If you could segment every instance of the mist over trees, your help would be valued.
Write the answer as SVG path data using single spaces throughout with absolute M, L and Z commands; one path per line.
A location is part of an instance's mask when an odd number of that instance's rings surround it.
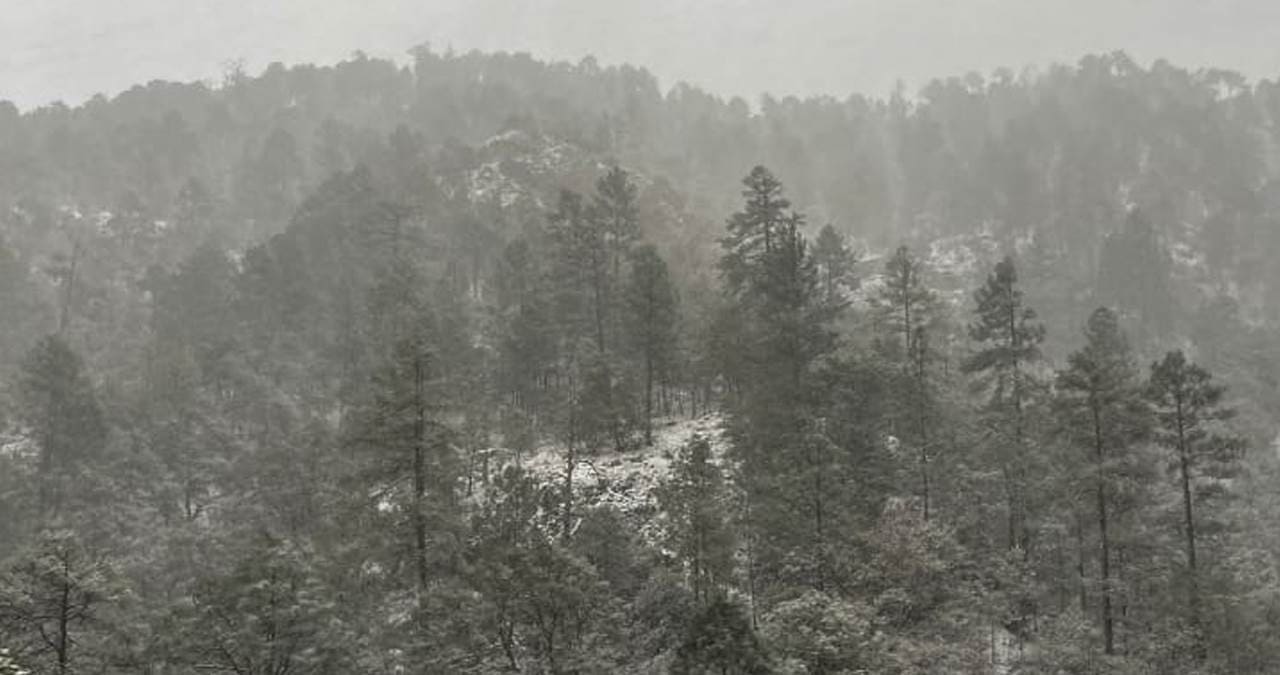
M 1044 70 L 947 79 L 885 98 L 724 100 L 682 83 L 663 93 L 643 68 L 540 62 L 524 54 L 443 53 L 422 46 L 406 66 L 358 55 L 332 66 L 274 64 L 258 75 L 231 68 L 219 85 L 154 82 L 77 107 L 0 108 L 0 673 L 1266 673 L 1280 661 L 1280 505 L 1271 486 L 1280 474 L 1280 340 L 1276 339 L 1280 202 L 1277 83 L 1105 54 Z

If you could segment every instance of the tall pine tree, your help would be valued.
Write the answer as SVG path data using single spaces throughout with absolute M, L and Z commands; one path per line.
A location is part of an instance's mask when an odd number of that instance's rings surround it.
M 64 499 L 71 480 L 78 471 L 94 458 L 105 445 L 107 428 L 92 386 L 79 356 L 59 336 L 51 335 L 41 340 L 27 355 L 20 378 L 20 413 L 39 449 L 36 471 L 41 508 L 47 512 L 56 512 Z
M 1029 465 L 1028 411 L 1034 387 L 1034 375 L 1028 371 L 1041 357 L 1040 347 L 1045 335 L 1044 325 L 1038 322 L 1035 311 L 1025 304 L 1012 257 L 1005 257 L 988 277 L 985 285 L 975 292 L 975 318 L 969 327 L 969 336 L 979 347 L 963 364 L 963 370 L 974 375 L 978 386 L 989 396 L 983 418 L 999 452 L 999 461 L 1004 475 L 1008 517 L 1007 526 L 1009 547 L 1021 546 L 1024 556 L 1030 554 L 1031 526 L 1026 494 Z
M 1156 412 L 1156 440 L 1173 454 L 1172 463 L 1176 468 L 1182 503 L 1182 532 L 1186 556 L 1188 607 L 1191 623 L 1198 635 L 1202 628 L 1197 532 L 1198 512 L 1203 506 L 1205 482 L 1232 476 L 1238 457 L 1244 446 L 1242 439 L 1221 430 L 1222 423 L 1234 416 L 1234 410 L 1224 404 L 1225 387 L 1215 383 L 1207 370 L 1187 360 L 1182 351 L 1170 351 L 1161 360 L 1152 364 L 1147 394 Z
M 1068 367 L 1058 373 L 1057 386 L 1065 429 L 1090 456 L 1096 520 L 1098 529 L 1101 609 L 1105 654 L 1115 653 L 1115 618 L 1112 542 L 1116 499 L 1133 444 L 1146 432 L 1149 421 L 1148 409 L 1143 401 L 1130 348 L 1115 313 L 1108 308 L 1099 308 L 1090 316 L 1084 331 L 1086 345 L 1069 356 Z
M 900 365 L 901 372 L 898 387 L 899 412 L 891 419 L 896 433 L 914 451 L 919 476 L 922 511 L 927 520 L 930 512 L 931 490 L 930 462 L 935 452 L 934 445 L 938 439 L 932 437 L 931 427 L 935 404 L 930 381 L 930 336 L 936 329 L 936 297 L 925 281 L 926 263 L 913 254 L 907 246 L 900 246 L 886 262 L 884 268 L 884 284 L 876 300 L 881 328 L 889 333 L 890 339 L 880 345 L 885 354 Z
M 673 364 L 677 343 L 678 306 L 676 293 L 666 263 L 652 245 L 637 248 L 632 257 L 630 279 L 627 295 L 627 333 L 633 349 L 639 357 L 643 373 L 645 445 L 652 445 L 652 426 L 655 379 L 665 374 Z
M 738 337 L 725 345 L 735 351 L 723 360 L 737 389 L 732 428 L 736 450 L 741 458 L 741 479 L 747 502 L 748 546 L 762 556 L 749 562 L 749 574 L 754 580 L 758 563 L 778 572 L 777 566 L 790 555 L 815 555 L 812 534 L 821 521 L 812 501 L 803 497 L 809 487 L 805 461 L 807 429 L 814 410 L 816 388 L 811 376 L 814 365 L 835 346 L 830 324 L 839 308 L 824 301 L 815 263 L 801 230 L 804 216 L 790 211 L 779 181 L 765 168 L 756 166 L 744 181 L 744 209 L 730 217 L 721 268 L 732 311 L 738 314 Z M 793 526 L 798 517 L 814 525 L 801 531 Z M 757 549 L 754 540 L 765 544 Z
M 712 459 L 710 442 L 702 436 L 693 436 L 679 452 L 671 475 L 659 492 L 660 505 L 671 520 L 669 544 L 687 570 L 695 598 L 704 605 L 720 594 L 730 583 L 733 571 L 734 537 L 729 525 L 728 497 L 720 467 Z

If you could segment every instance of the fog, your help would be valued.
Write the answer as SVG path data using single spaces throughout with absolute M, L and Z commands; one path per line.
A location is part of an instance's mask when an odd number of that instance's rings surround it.
M 5 0 L 0 28 L 0 95 L 27 107 L 58 99 L 75 103 L 97 92 L 113 93 L 149 79 L 217 79 L 226 61 L 241 58 L 252 72 L 274 62 L 330 62 L 359 49 L 372 55 L 401 58 L 409 47 L 425 42 L 461 50 L 528 50 L 538 57 L 571 60 L 593 53 L 603 64 L 642 63 L 668 84 L 683 79 L 723 95 L 739 95 L 753 101 L 759 93 L 844 96 L 852 92 L 883 94 L 901 78 L 911 90 L 933 77 L 1074 60 L 1081 54 L 1123 49 L 1143 63 L 1166 56 L 1188 67 L 1211 66 L 1236 70 L 1256 79 L 1280 72 L 1280 50 L 1275 49 L 1275 27 L 1280 25 L 1280 3 L 1257 0 L 1082 0 L 1067 3 L 1041 0 L 814 0 L 725 0 L 624 2 L 593 0 L 129 0 L 120 3 L 94 0 Z
M 462 1 L 0 0 L 0 258 L 0 675 L 585 675 L 1016 674 L 1216 675 L 1277 672 L 1280 654 L 1280 302 L 1280 5 L 1223 1 L 853 0 Z

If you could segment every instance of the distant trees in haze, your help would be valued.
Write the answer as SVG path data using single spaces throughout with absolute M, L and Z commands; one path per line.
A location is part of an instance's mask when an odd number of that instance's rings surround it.
M 1032 75 L 936 81 L 913 98 L 724 101 L 682 84 L 664 95 L 643 69 L 539 63 L 524 55 L 441 54 L 420 48 L 410 67 L 361 56 L 331 67 L 271 67 L 259 76 L 236 73 L 221 87 L 156 83 L 76 108 L 0 111 L 0 631 L 0 671 L 73 672 L 725 672 L 1262 672 L 1280 656 L 1272 560 L 1279 549 L 1270 454 L 1246 451 L 1270 440 L 1279 403 L 1269 309 L 1273 169 L 1253 150 L 1273 107 L 1273 84 L 1242 88 L 1221 74 L 1139 66 L 1117 53 Z

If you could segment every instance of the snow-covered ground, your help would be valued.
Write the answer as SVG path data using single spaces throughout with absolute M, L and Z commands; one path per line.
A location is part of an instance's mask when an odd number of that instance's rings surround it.
M 658 516 L 656 491 L 671 473 L 672 464 L 680 448 L 697 434 L 710 440 L 714 461 L 722 461 L 727 444 L 724 438 L 722 417 L 715 413 L 693 419 L 679 418 L 655 420 L 654 445 L 621 452 L 608 448 L 594 452 L 580 452 L 573 478 L 575 498 L 585 504 L 613 507 L 631 522 L 647 542 L 657 544 L 663 537 Z M 566 452 L 561 445 L 546 445 L 520 459 L 522 467 L 532 475 L 547 483 L 560 484 L 564 478 Z M 491 455 L 500 466 L 516 462 L 514 452 L 495 448 Z
M 0 457 L 16 458 L 21 457 L 35 457 L 38 453 L 38 448 L 32 438 L 32 433 L 30 429 L 11 429 L 6 432 L 0 428 Z

